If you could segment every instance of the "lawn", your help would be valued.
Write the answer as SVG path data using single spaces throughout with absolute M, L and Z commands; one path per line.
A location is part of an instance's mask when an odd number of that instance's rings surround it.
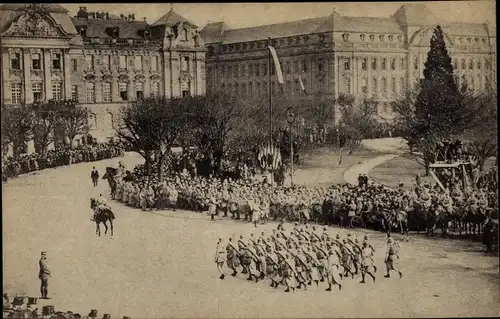
M 294 182 L 296 184 L 325 187 L 334 184 L 344 184 L 345 182 L 343 176 L 344 171 L 353 165 L 358 164 L 370 158 L 376 157 L 378 153 L 361 147 L 350 155 L 344 152 L 341 163 L 339 163 L 340 155 L 340 150 L 329 148 L 321 148 L 313 150 L 301 156 L 301 164 L 295 167 Z
M 425 171 L 423 166 L 419 164 L 408 155 L 397 157 L 378 166 L 371 170 L 369 176 L 375 181 L 390 187 L 396 188 L 401 180 L 405 189 L 409 189 L 413 187 L 416 181 L 415 177 L 418 173 L 421 177 L 422 183 L 427 182 L 435 183 L 431 176 L 425 176 Z M 485 171 L 495 165 L 495 159 L 488 159 L 485 165 Z

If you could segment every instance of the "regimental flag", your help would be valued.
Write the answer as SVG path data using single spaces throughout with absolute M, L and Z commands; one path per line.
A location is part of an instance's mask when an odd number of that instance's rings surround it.
M 299 80 L 300 88 L 307 96 L 308 94 L 304 86 L 301 75 L 299 73 Z
M 266 145 L 262 145 L 259 150 L 258 157 L 259 162 L 262 168 L 268 170 L 266 169 L 276 170 L 280 168 L 282 164 L 282 160 L 279 148 L 278 148 L 268 142 Z
M 278 57 L 274 47 L 272 46 L 268 46 L 269 49 L 273 59 L 277 77 L 280 84 L 284 84 L 284 81 L 282 71 Z

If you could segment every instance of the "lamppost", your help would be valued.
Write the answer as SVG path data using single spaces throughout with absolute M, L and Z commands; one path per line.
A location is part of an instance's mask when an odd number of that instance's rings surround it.
M 293 186 L 293 164 L 294 158 L 293 145 L 293 141 L 292 124 L 294 123 L 295 119 L 295 111 L 293 107 L 289 107 L 286 112 L 287 121 L 289 125 L 290 139 L 290 148 L 291 168 L 290 175 L 291 183 L 292 188 Z

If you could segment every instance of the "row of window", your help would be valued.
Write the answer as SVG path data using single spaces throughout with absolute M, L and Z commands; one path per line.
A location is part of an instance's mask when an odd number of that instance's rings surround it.
M 22 101 L 22 83 L 11 83 L 11 98 L 13 104 L 20 104 Z M 52 92 L 53 96 L 52 99 L 59 101 L 63 99 L 63 87 L 61 82 L 57 81 L 51 81 L 52 88 Z M 43 94 L 42 83 L 38 82 L 36 83 L 32 83 L 32 90 L 34 101 L 41 101 Z
M 21 58 L 21 53 L 10 53 L 10 66 L 11 70 L 21 70 L 23 65 Z M 31 53 L 31 68 L 34 70 L 41 70 L 43 65 L 42 58 L 40 53 Z M 60 53 L 51 54 L 52 62 L 52 69 L 57 70 L 61 70 L 62 66 L 62 57 Z
M 128 58 L 128 56 L 122 55 L 118 55 L 118 65 L 119 69 L 131 69 L 140 70 L 147 69 L 147 66 L 150 65 L 150 70 L 154 71 L 158 71 L 160 64 L 158 56 L 151 56 L 150 59 L 146 58 L 142 56 L 135 56 L 132 58 Z M 112 56 L 108 55 L 99 56 L 101 68 L 104 70 L 110 70 Z M 84 70 L 95 70 L 95 59 L 93 55 L 85 55 Z M 76 60 L 73 60 L 73 70 L 77 72 L 77 64 Z
M 468 70 L 473 70 L 474 68 L 474 60 L 472 59 L 466 59 L 464 58 L 460 59 L 456 58 L 452 60 L 453 62 L 453 68 L 456 70 L 460 69 L 463 70 L 470 69 Z M 479 60 L 476 60 L 476 70 L 481 70 L 483 64 L 486 70 L 490 70 L 490 64 L 488 60 L 483 61 Z M 413 66 L 414 70 L 418 70 L 419 66 L 419 58 L 415 57 L 413 62 Z
M 109 82 L 102 82 L 102 98 L 103 102 L 112 102 L 112 84 Z M 86 96 L 85 103 L 95 103 L 95 83 L 89 82 L 86 85 Z M 128 94 L 128 83 L 124 82 L 120 82 L 118 88 L 120 97 L 122 101 L 127 101 L 129 97 Z M 135 87 L 136 99 L 139 100 L 144 98 L 144 84 L 140 82 L 136 82 Z M 159 91 L 160 86 L 158 82 L 152 82 L 151 85 L 151 96 L 159 96 L 160 90 Z
M 387 94 L 388 86 L 388 81 L 384 76 L 380 80 L 380 89 L 378 83 L 378 78 L 373 76 L 371 86 L 371 92 L 375 94 L 380 93 Z M 368 91 L 368 78 L 362 76 L 361 81 L 361 92 L 367 95 Z M 344 93 L 351 93 L 351 78 L 344 78 Z M 398 93 L 396 82 L 397 80 L 394 76 L 391 80 L 391 91 L 394 95 Z M 399 80 L 399 93 L 401 93 L 405 90 L 406 86 L 405 80 L 402 76 Z
M 222 52 L 242 51 L 249 50 L 265 48 L 270 44 L 268 39 L 267 40 L 259 41 L 245 43 L 228 44 L 222 46 Z M 278 45 L 283 46 L 286 44 L 290 45 L 295 44 L 305 43 L 305 44 L 309 43 L 310 38 L 309 34 L 304 36 L 300 36 L 278 39 L 280 40 L 271 40 L 271 45 L 276 46 Z M 325 41 L 325 35 L 321 34 L 317 36 L 320 43 Z M 209 47 L 209 52 L 212 52 L 210 48 Z
M 269 89 L 267 81 L 257 82 L 256 81 L 255 86 L 252 82 L 246 83 L 222 83 L 221 86 L 222 90 L 227 90 L 236 94 L 248 95 L 252 95 L 254 93 L 260 94 L 263 93 L 267 93 Z M 285 92 L 300 96 L 305 94 L 302 90 L 298 81 L 293 82 L 288 81 L 283 85 L 283 89 Z M 277 94 L 277 86 L 276 82 L 271 82 L 271 91 L 273 95 Z M 308 90 L 307 83 L 304 79 L 303 84 L 306 91 Z
M 380 64 L 377 58 L 371 58 L 370 61 L 371 69 L 374 70 L 380 69 L 381 70 L 388 70 L 388 58 L 380 58 Z M 406 70 L 406 60 L 403 58 L 398 59 L 394 58 L 390 58 L 389 61 L 390 70 L 396 70 L 396 61 L 399 60 L 399 69 Z M 351 70 L 351 58 L 344 58 L 343 60 L 344 66 L 344 70 Z M 361 66 L 362 70 L 368 70 L 368 58 L 361 58 Z
M 11 86 L 12 104 L 18 104 L 22 103 L 22 83 L 12 83 Z M 85 103 L 95 103 L 95 83 L 90 82 L 86 84 L 85 99 Z M 110 82 L 102 82 L 102 96 L 103 102 L 112 102 L 112 87 Z M 63 92 L 62 83 L 54 81 L 52 83 L 52 89 L 53 99 L 57 101 L 63 100 Z M 43 99 L 42 83 L 32 83 L 33 101 L 42 101 Z M 128 100 L 128 83 L 120 82 L 119 85 L 119 91 L 121 99 L 124 101 Z M 141 100 L 144 96 L 143 94 L 144 88 L 143 83 L 137 82 L 135 85 L 136 98 Z M 151 96 L 158 96 L 160 92 L 160 86 L 158 82 L 153 82 L 151 85 Z M 74 85 L 72 87 L 72 99 L 78 101 L 78 86 Z
M 220 76 L 230 78 L 232 77 L 237 78 L 241 77 L 241 78 L 249 76 L 267 76 L 269 67 L 268 63 L 253 63 L 255 64 L 228 65 L 222 65 L 220 71 Z M 285 74 L 298 74 L 308 72 L 308 61 L 305 60 L 301 61 L 296 60 L 296 61 L 287 61 L 282 64 L 282 72 Z M 320 59 L 316 61 L 316 66 L 318 71 L 324 71 L 324 59 Z M 271 75 L 275 75 L 275 69 L 273 64 L 270 71 Z M 209 75 L 212 71 L 212 68 L 208 68 Z M 216 70 L 218 69 L 216 66 Z
M 345 33 L 341 35 L 344 41 L 349 41 L 350 37 L 350 35 L 349 33 Z M 389 42 L 393 42 L 394 40 L 394 35 L 388 35 L 387 38 Z M 384 35 L 379 35 L 378 37 L 380 41 L 380 42 L 384 42 L 386 36 Z M 375 36 L 374 34 L 370 34 L 368 37 L 368 38 L 370 41 L 374 41 L 375 40 Z M 360 36 L 360 40 L 363 41 L 367 40 L 366 39 L 366 34 L 361 34 Z M 396 37 L 398 42 L 402 42 L 403 38 L 401 35 L 399 35 Z

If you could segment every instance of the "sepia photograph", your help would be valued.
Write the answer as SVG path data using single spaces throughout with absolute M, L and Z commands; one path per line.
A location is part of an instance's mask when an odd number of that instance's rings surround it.
M 0 3 L 0 73 L 2 189 L 3 319 L 288 318 L 400 318 L 497 317 L 500 313 L 496 16 L 496 0 L 472 1 L 349 2 L 51 3 Z

